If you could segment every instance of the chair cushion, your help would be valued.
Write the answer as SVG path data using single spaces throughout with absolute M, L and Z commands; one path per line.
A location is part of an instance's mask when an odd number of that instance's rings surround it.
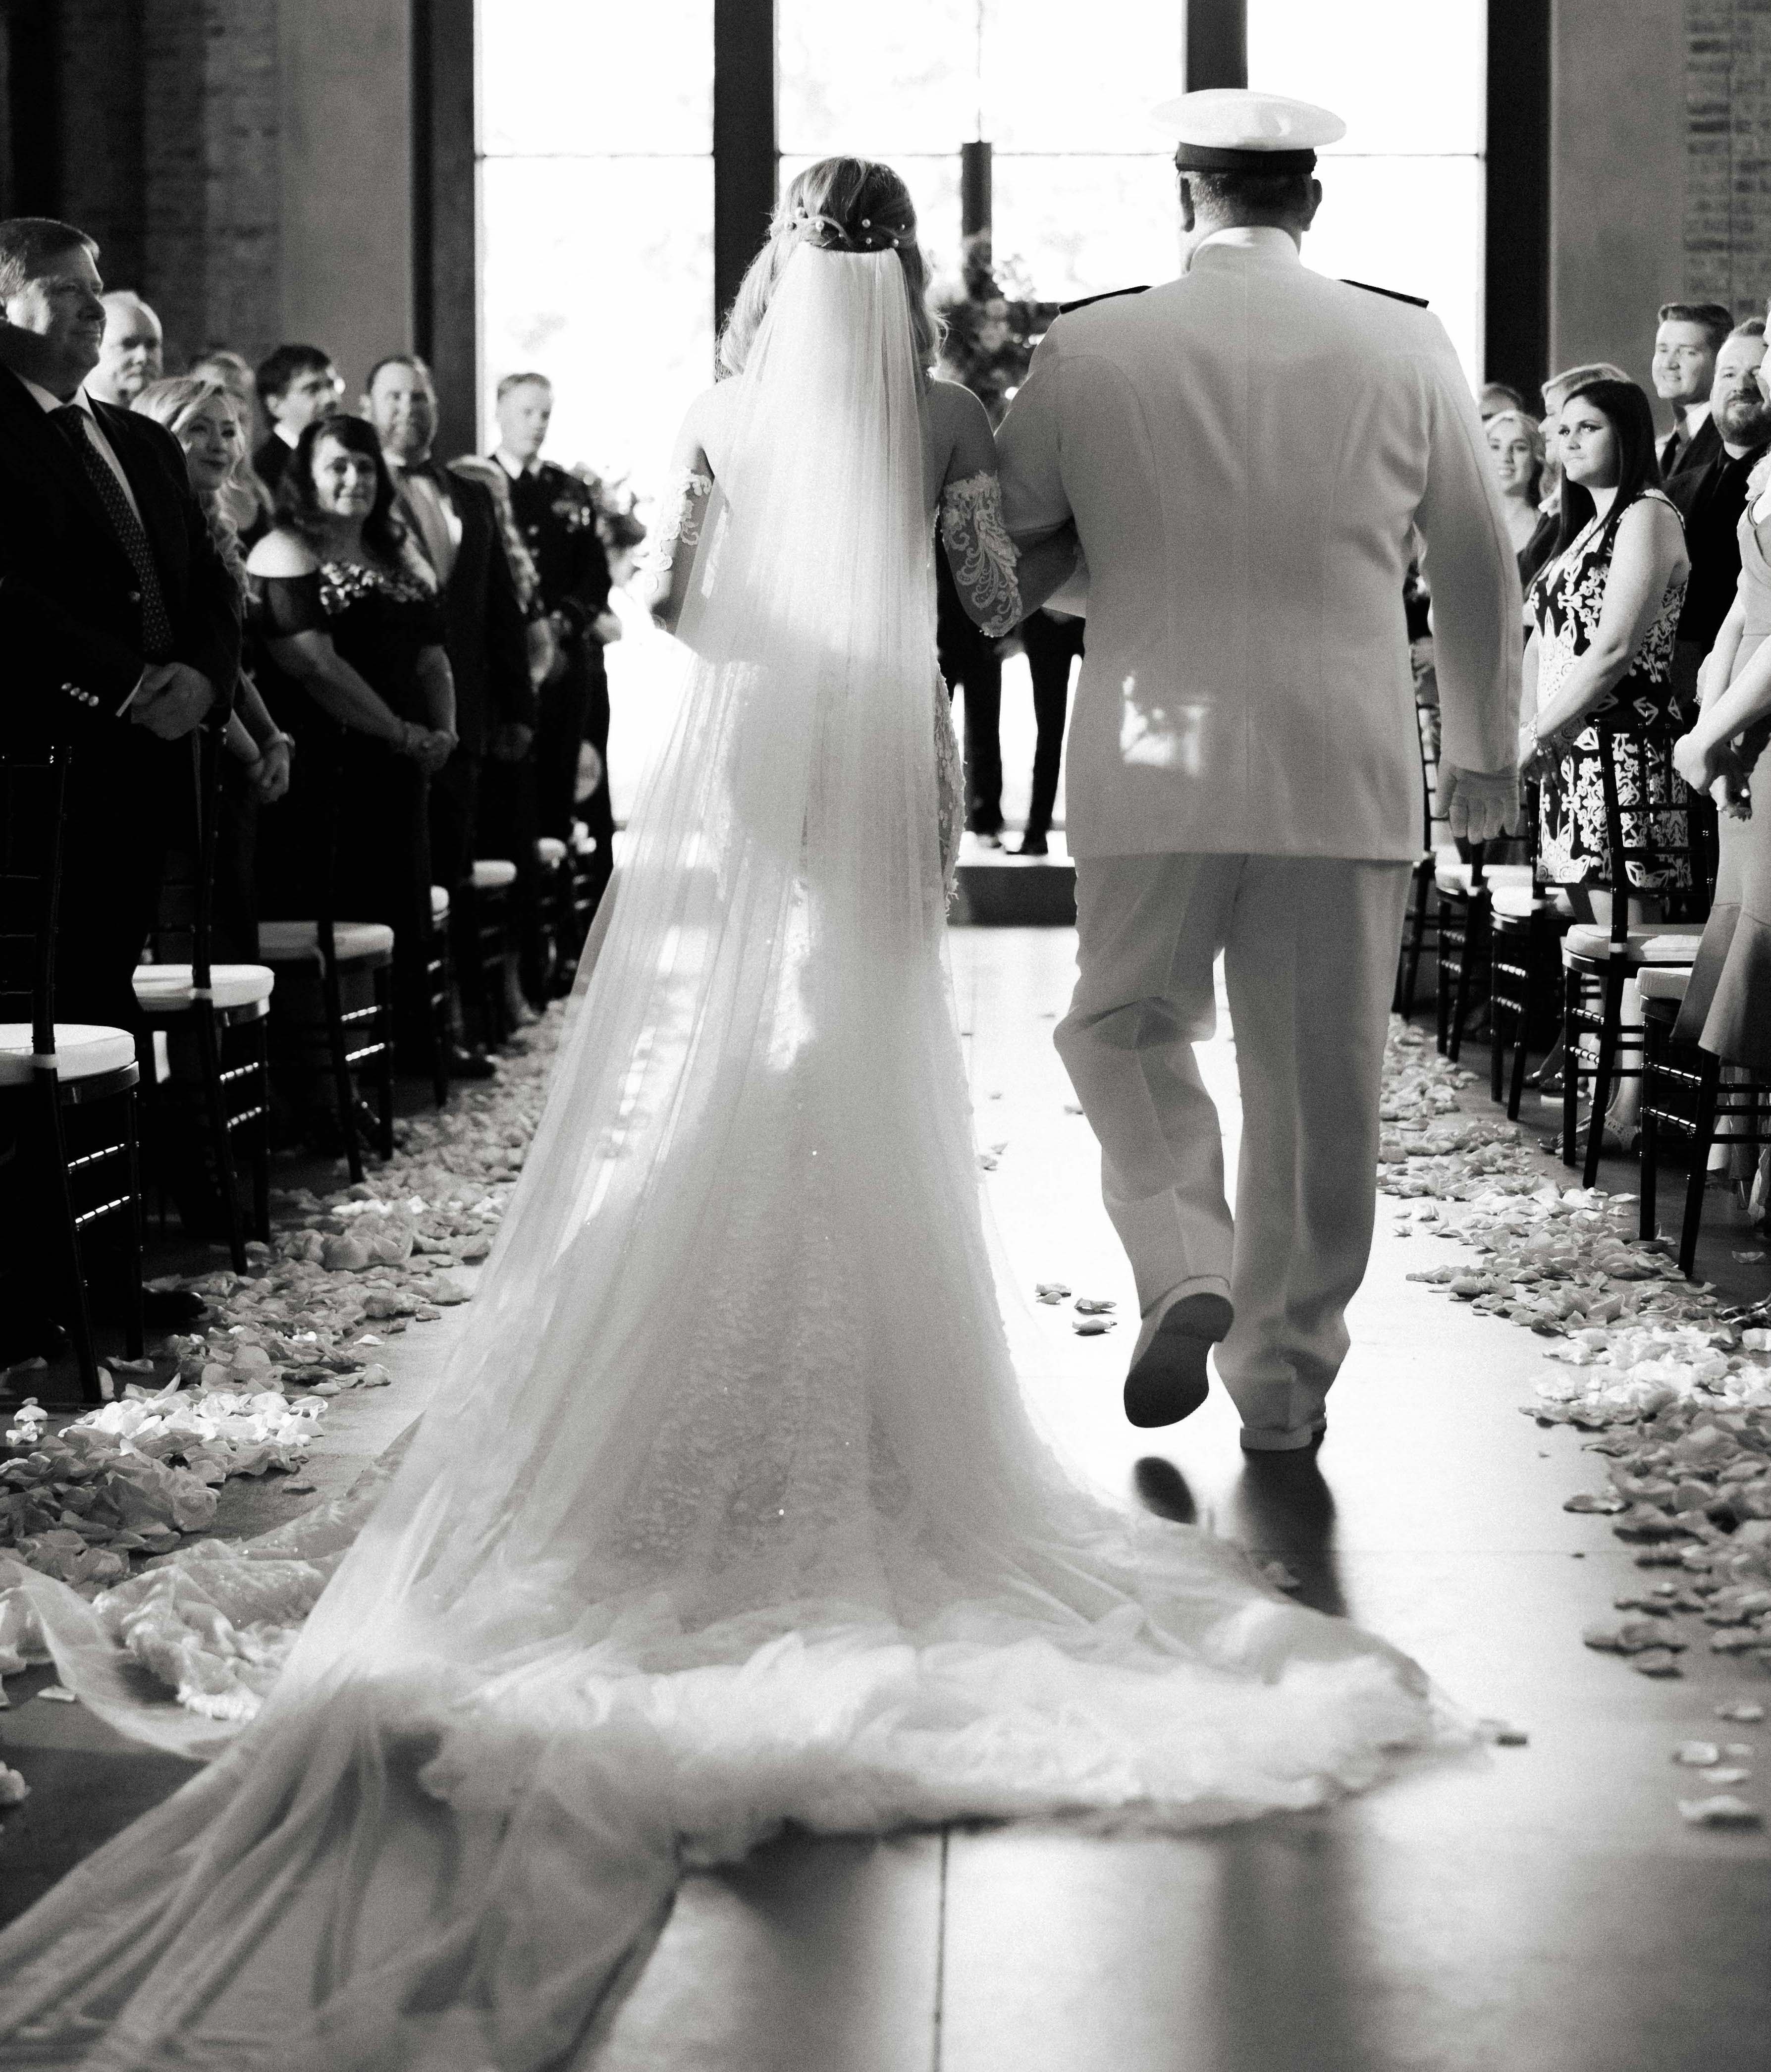
M 434 923 L 442 923 L 448 919 L 451 909 L 450 894 L 446 887 L 433 884 L 430 888 L 431 917 Z
M 1702 923 L 1674 924 L 1660 923 L 1629 929 L 1625 956 L 1632 964 L 1659 964 L 1689 966 L 1704 930 Z M 1594 924 L 1578 924 L 1570 929 L 1563 942 L 1563 956 L 1604 960 L 1609 955 L 1611 938 L 1609 928 Z
M 1491 910 L 1497 915 L 1515 919 L 1524 919 L 1546 908 L 1548 902 L 1537 894 L 1528 881 L 1523 885 L 1502 884 L 1495 886 L 1491 902 Z
M 515 883 L 517 874 L 516 864 L 509 860 L 481 858 L 474 862 L 471 882 L 477 890 L 506 890 Z
M 261 955 L 270 964 L 322 963 L 317 922 L 304 920 L 261 921 L 258 930 Z M 340 963 L 388 959 L 393 954 L 394 931 L 388 925 L 370 922 L 339 921 L 334 923 L 335 952 Z
M 158 963 L 137 966 L 132 978 L 138 1005 L 146 1013 L 178 1011 L 193 1005 L 192 966 L 187 963 Z M 261 964 L 212 964 L 211 971 L 212 1005 L 220 1009 L 232 1009 L 268 1001 L 274 985 L 274 972 Z
M 538 861 L 549 868 L 557 868 L 565 862 L 568 854 L 567 844 L 558 837 L 543 835 L 536 839 L 536 853 Z
M 110 1026 L 60 1022 L 54 1027 L 58 1076 L 64 1080 L 92 1078 L 117 1070 L 136 1061 L 135 1040 L 131 1033 Z M 29 1023 L 0 1022 L 0 1085 L 27 1084 L 33 1077 L 33 1034 Z
M 1459 859 L 1453 852 L 1440 852 L 1436 867 L 1436 882 L 1441 891 L 1467 894 L 1470 890 L 1472 866 Z M 1485 868 L 1484 881 L 1491 890 L 1497 891 L 1502 887 L 1531 889 L 1533 875 L 1530 865 L 1495 865 Z
M 1682 1001 L 1692 974 L 1691 968 L 1655 966 L 1642 968 L 1636 981 L 1643 998 Z

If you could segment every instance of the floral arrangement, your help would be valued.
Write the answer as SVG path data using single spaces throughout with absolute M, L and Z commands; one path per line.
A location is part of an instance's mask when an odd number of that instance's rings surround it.
M 582 463 L 573 471 L 590 492 L 599 537 L 611 553 L 631 553 L 647 537 L 647 528 L 637 515 L 638 495 L 624 476 L 610 481 Z
M 988 233 L 976 233 L 964 240 L 959 278 L 939 285 L 931 299 L 947 327 L 939 372 L 970 389 L 984 403 L 993 424 L 999 423 L 1014 392 L 1025 376 L 1037 340 L 1046 327 L 1050 310 L 1035 299 L 1017 261 L 993 261 Z

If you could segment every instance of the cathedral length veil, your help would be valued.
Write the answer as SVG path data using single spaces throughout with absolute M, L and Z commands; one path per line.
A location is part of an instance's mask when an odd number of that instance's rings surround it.
M 734 403 L 734 432 L 681 630 L 696 658 L 672 737 L 649 780 L 530 1157 L 457 1355 L 392 1484 L 325 1592 L 263 1712 L 208 1770 L 86 1862 L 0 1940 L 6 2060 L 124 2067 L 535 2068 L 571 2062 L 623 1959 L 664 1916 L 682 1863 L 733 1856 L 787 1819 L 838 1832 L 958 1817 L 1074 1813 L 1173 1829 L 1320 1801 L 1380 1774 L 1384 1749 L 1438 1731 L 1421 1674 L 1379 1640 L 1283 1601 L 1209 1534 L 1120 1511 L 1074 1485 L 1027 1418 L 1011 1371 L 984 1238 L 967 1092 L 946 977 L 936 811 L 933 594 L 908 298 L 898 257 L 799 249 L 785 270 Z

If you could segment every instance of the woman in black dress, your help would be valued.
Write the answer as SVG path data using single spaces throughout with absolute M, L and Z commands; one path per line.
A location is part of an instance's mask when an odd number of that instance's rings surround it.
M 428 1012 L 424 951 L 429 908 L 427 784 L 454 746 L 454 693 L 434 582 L 426 565 L 409 544 L 375 433 L 363 420 L 346 416 L 320 420 L 304 431 L 281 479 L 277 525 L 253 549 L 248 562 L 267 694 L 278 712 L 302 703 L 312 712 L 315 737 L 329 731 L 336 753 L 306 758 L 291 787 L 288 820 L 265 849 L 261 870 L 261 911 L 267 915 L 313 916 L 325 894 L 329 808 L 336 808 L 338 840 L 333 911 L 336 918 L 384 921 L 395 928 L 395 1005 L 397 1040 L 421 1048 Z

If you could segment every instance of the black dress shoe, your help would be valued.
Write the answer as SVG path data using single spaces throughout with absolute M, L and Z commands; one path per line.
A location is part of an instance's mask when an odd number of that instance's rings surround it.
M 1135 1427 L 1150 1429 L 1179 1423 L 1202 1405 L 1209 1392 L 1207 1358 L 1212 1344 L 1222 1341 L 1233 1323 L 1234 1310 L 1227 1298 L 1211 1292 L 1198 1292 L 1171 1302 L 1146 1342 L 1142 1330 L 1124 1388 L 1123 1400 L 1126 1417 Z
M 451 1078 L 483 1081 L 495 1079 L 499 1075 L 496 1063 L 483 1048 L 451 1045 L 446 1053 L 446 1062 L 448 1074 Z
M 1029 829 L 1024 834 L 1018 849 L 1014 853 L 1021 857 L 1044 857 L 1049 854 L 1049 842 L 1046 835 Z

